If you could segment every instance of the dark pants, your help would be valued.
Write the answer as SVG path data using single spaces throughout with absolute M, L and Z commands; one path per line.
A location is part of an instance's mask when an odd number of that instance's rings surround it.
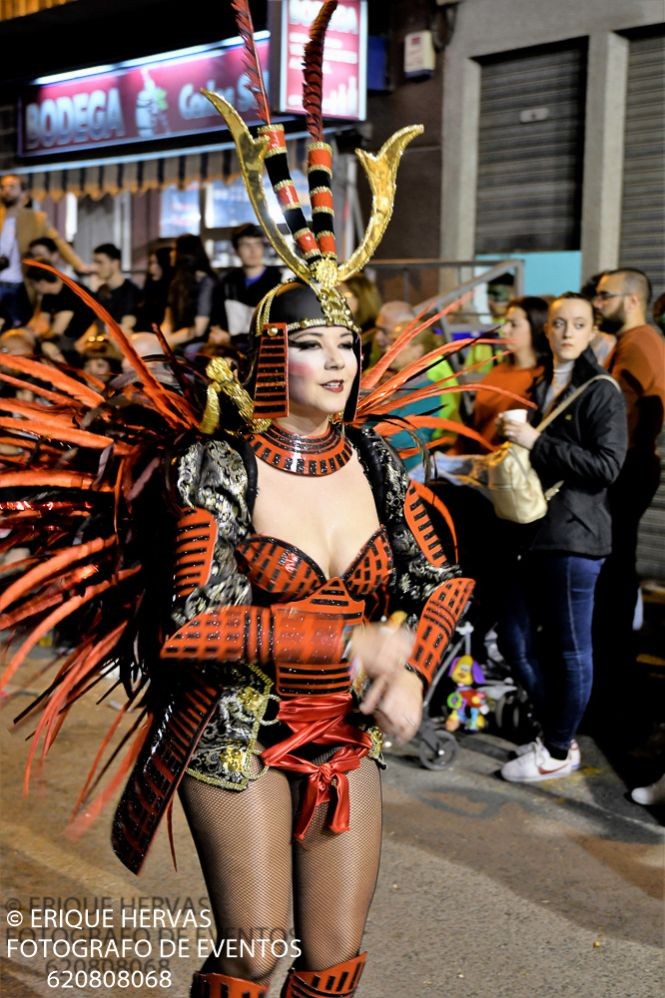
M 32 312 L 28 295 L 24 283 L 14 283 L 0 281 L 0 318 L 4 320 L 4 330 L 19 327 L 28 321 Z
M 500 625 L 501 649 L 519 683 L 525 687 L 543 727 L 543 739 L 547 747 L 560 753 L 567 752 L 580 724 L 590 697 L 593 678 L 592 626 L 595 587 L 604 560 L 562 553 L 537 552 L 524 556 L 507 596 L 505 612 Z

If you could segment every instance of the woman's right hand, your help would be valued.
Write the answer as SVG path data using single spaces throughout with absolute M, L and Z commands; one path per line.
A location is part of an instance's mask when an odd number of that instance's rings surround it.
M 515 443 L 531 451 L 541 432 L 526 422 L 521 422 L 504 415 L 497 417 L 497 429 L 509 442 Z

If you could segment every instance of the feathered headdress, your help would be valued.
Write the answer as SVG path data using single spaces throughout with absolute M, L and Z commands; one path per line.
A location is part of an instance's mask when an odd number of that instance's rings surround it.
M 37 642 L 55 627 L 67 628 L 75 646 L 58 665 L 48 688 L 18 716 L 27 720 L 37 717 L 30 760 L 45 756 L 72 707 L 101 684 L 123 684 L 128 700 L 107 730 L 78 802 L 86 824 L 111 799 L 145 742 L 151 718 L 160 714 L 160 686 L 153 684 L 151 663 L 157 660 L 170 575 L 163 537 L 173 525 L 163 498 L 161 472 L 176 451 L 201 434 L 214 432 L 219 417 L 219 390 L 232 397 L 243 421 L 277 412 L 286 392 L 286 333 L 307 324 L 353 324 L 349 311 L 336 286 L 363 266 L 379 242 L 391 215 L 398 159 L 419 126 L 397 132 L 376 157 L 359 152 L 374 195 L 372 215 L 361 245 L 344 264 L 336 261 L 329 179 L 332 161 L 321 127 L 321 60 L 324 32 L 336 3 L 325 0 L 313 27 L 307 60 L 305 104 L 310 132 L 309 173 L 313 218 L 311 226 L 304 219 L 286 163 L 283 130 L 270 122 L 246 2 L 233 0 L 248 54 L 250 82 L 264 126 L 255 140 L 232 107 L 218 95 L 208 95 L 228 123 L 237 145 L 250 197 L 272 246 L 300 279 L 278 287 L 258 309 L 259 355 L 253 399 L 237 383 L 222 359 L 211 362 L 206 413 L 202 421 L 193 385 L 161 339 L 171 377 L 165 385 L 102 306 L 64 274 L 57 275 L 92 309 L 134 372 L 108 388 L 91 376 L 22 357 L 0 356 L 0 467 L 0 559 L 10 548 L 29 546 L 22 561 L 0 565 L 0 632 L 7 634 L 9 659 L 0 678 L 0 694 L 13 682 Z M 365 379 L 368 392 L 359 406 L 361 418 L 388 419 L 396 384 L 418 372 L 412 366 L 379 385 L 391 358 L 390 352 Z M 297 242 L 293 251 L 268 213 L 261 181 L 266 166 Z M 418 361 L 418 371 L 456 348 L 447 344 Z M 436 417 L 406 417 L 414 428 Z M 445 390 L 439 386 L 419 390 L 426 398 Z M 416 335 L 423 318 L 418 316 L 415 328 L 403 336 Z

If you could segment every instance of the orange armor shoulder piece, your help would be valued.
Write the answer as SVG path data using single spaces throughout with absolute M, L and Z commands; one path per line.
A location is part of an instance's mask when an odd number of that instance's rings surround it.
M 178 520 L 176 531 L 175 554 L 175 576 L 174 581 L 175 595 L 179 598 L 186 598 L 198 587 L 203 587 L 209 578 L 217 535 L 217 525 L 213 514 L 197 507 L 183 510 Z
M 414 481 L 410 481 L 406 493 L 404 509 L 406 521 L 423 554 L 430 563 L 436 566 L 444 565 L 447 560 L 437 532 L 427 511 L 426 502 L 433 506 L 444 518 L 452 534 L 453 540 L 456 548 L 456 538 L 451 519 L 445 507 L 428 488 Z
M 445 650 L 472 594 L 474 586 L 473 580 L 459 576 L 442 583 L 432 594 L 425 605 L 417 627 L 414 645 L 408 663 L 429 684 L 442 663 Z

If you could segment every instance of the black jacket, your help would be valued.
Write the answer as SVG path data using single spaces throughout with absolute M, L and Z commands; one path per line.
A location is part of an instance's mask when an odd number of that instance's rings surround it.
M 563 479 L 561 490 L 550 501 L 547 516 L 536 524 L 531 549 L 557 551 L 592 557 L 602 557 L 611 553 L 611 520 L 606 489 L 617 478 L 625 458 L 627 445 L 627 426 L 624 400 L 621 391 L 607 379 L 593 383 L 558 417 L 544 429 L 531 450 L 531 462 L 545 490 Z M 587 349 L 574 363 L 571 384 L 556 402 L 557 406 L 578 387 L 597 375 L 606 373 L 598 363 L 591 349 Z M 543 418 L 542 406 L 549 382 L 544 379 L 534 386 L 533 396 L 540 410 L 533 422 L 536 426 Z

